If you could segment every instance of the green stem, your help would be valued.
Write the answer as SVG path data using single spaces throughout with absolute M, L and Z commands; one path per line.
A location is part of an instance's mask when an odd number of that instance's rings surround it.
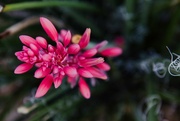
M 142 12 L 141 16 L 140 17 L 140 23 L 144 26 L 146 26 L 147 22 L 148 22 L 148 18 L 151 7 L 152 1 L 143 1 Z
M 172 13 L 173 11 L 169 26 L 168 27 L 166 30 L 167 30 L 165 35 L 166 35 L 164 39 L 163 46 L 160 47 L 163 47 L 164 50 L 164 46 L 166 46 L 170 44 L 173 44 L 171 43 L 174 36 L 175 32 L 177 28 L 177 25 L 179 21 L 180 15 L 180 10 L 179 5 L 178 5 L 174 7 Z
M 147 96 L 149 97 L 155 94 L 155 86 L 154 79 L 151 78 L 153 78 L 151 74 L 146 78 L 146 82 L 147 86 L 146 84 L 147 88 Z M 156 108 L 158 107 L 155 106 L 151 107 L 151 108 L 148 112 L 147 117 L 147 121 L 158 121 L 158 115 L 156 113 Z M 148 103 L 152 103 L 150 102 L 149 102 Z M 148 105 L 150 104 L 146 104 Z
M 124 32 L 126 41 L 127 41 L 124 51 L 127 52 L 125 51 L 129 52 L 128 51 L 131 47 L 130 48 L 131 45 L 130 44 L 132 40 L 131 41 L 132 37 L 131 39 L 132 34 L 131 36 L 132 32 L 133 28 L 134 28 L 134 24 L 132 16 L 134 14 L 135 2 L 137 1 L 133 0 L 126 0 L 125 3 L 125 4 L 127 15 L 124 15 L 128 18 L 126 18 L 125 23 L 125 27 Z M 128 15 L 130 17 L 127 17 Z
M 126 0 L 125 3 L 126 8 L 128 15 L 131 15 L 129 16 L 133 15 L 134 11 L 134 9 L 135 1 L 133 0 Z M 130 19 L 127 19 L 125 24 L 126 24 L 125 30 L 126 28 L 125 32 L 127 39 L 130 34 L 130 30 L 131 31 L 133 27 L 133 23 L 132 18 L 128 18 Z
M 10 4 L 5 5 L 4 10 L 3 8 L 3 12 L 7 12 L 17 10 L 27 9 L 34 8 L 50 7 L 52 7 L 56 6 L 67 7 L 76 8 L 88 10 L 92 11 L 96 11 L 97 10 L 96 7 L 95 7 L 88 3 L 83 2 L 69 1 L 35 1 L 33 2 L 24 2 L 20 3 Z

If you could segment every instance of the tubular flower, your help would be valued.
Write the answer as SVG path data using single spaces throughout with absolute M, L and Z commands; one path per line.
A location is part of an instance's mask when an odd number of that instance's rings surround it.
M 105 72 L 110 70 L 110 66 L 104 62 L 104 57 L 93 57 L 98 53 L 104 56 L 108 56 L 112 57 L 120 55 L 123 51 L 119 48 L 110 48 L 102 50 L 100 49 L 107 44 L 107 41 L 103 41 L 102 43 L 98 44 L 92 48 L 85 50 L 86 47 L 90 41 L 90 37 L 91 29 L 87 28 L 84 33 L 80 38 L 78 43 L 73 43 L 71 33 L 70 31 L 62 30 L 59 35 L 54 26 L 47 18 L 41 17 L 40 22 L 44 30 L 53 42 L 55 42 L 55 46 L 48 44 L 45 38 L 41 37 L 36 37 L 35 39 L 31 37 L 26 35 L 22 35 L 19 37 L 21 41 L 24 45 L 21 51 L 16 52 L 15 54 L 19 60 L 24 62 L 16 68 L 14 72 L 16 74 L 21 74 L 26 72 L 30 70 L 33 66 L 38 67 L 34 74 L 34 78 L 44 78 L 40 84 L 36 92 L 35 97 L 41 97 L 45 95 L 53 84 L 55 88 L 58 88 L 61 84 L 64 77 L 66 77 L 69 84 L 73 87 L 77 84 L 79 85 L 79 88 L 81 95 L 87 99 L 90 98 L 90 90 L 88 85 L 85 80 L 85 78 L 89 78 L 93 80 L 97 78 L 105 80 L 108 78 Z

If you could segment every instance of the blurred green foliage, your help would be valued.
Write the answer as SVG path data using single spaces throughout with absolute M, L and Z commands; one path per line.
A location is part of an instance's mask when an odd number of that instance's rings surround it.
M 169 121 L 180 121 L 180 103 L 180 84 L 179 77 L 172 77 L 167 71 L 168 66 L 171 58 L 166 46 L 173 52 L 180 54 L 180 43 L 179 39 L 180 31 L 180 0 L 98 0 L 65 0 L 67 1 L 58 0 L 54 1 L 50 0 L 40 0 L 35 4 L 30 4 L 36 0 L 2 0 L 1 2 L 4 7 L 4 11 L 0 13 L 0 120 L 5 121 L 82 121 L 164 121 L 165 119 Z M 45 16 L 56 21 L 55 25 L 59 30 L 63 28 L 72 30 L 75 33 L 81 33 L 88 27 L 92 29 L 91 42 L 99 42 L 105 39 L 111 44 L 115 44 L 115 38 L 121 36 L 124 40 L 124 44 L 120 46 L 124 50 L 123 55 L 116 58 L 106 59 L 111 65 L 112 70 L 108 72 L 109 80 L 105 82 L 101 80 L 98 80 L 95 87 L 91 87 L 92 94 L 89 100 L 82 98 L 78 91 L 78 87 L 71 89 L 65 80 L 59 89 L 52 88 L 47 95 L 40 99 L 34 99 L 34 92 L 38 86 L 41 80 L 33 78 L 35 68 L 30 71 L 22 75 L 14 75 L 14 70 L 20 63 L 16 58 L 14 53 L 22 49 L 22 45 L 19 39 L 19 35 L 28 35 L 35 37 L 40 35 L 48 38 L 38 22 L 26 27 L 11 35 L 3 34 L 11 26 L 34 17 L 38 18 L 41 16 Z M 162 63 L 166 70 L 160 73 L 165 73 L 165 76 L 161 78 L 153 70 L 153 64 Z M 26 108 L 26 114 L 20 114 L 25 112 Z

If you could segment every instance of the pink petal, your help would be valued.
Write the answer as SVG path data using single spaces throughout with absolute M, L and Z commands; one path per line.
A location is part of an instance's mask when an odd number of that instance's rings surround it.
M 53 46 L 49 44 L 48 47 L 48 51 L 50 52 L 54 52 L 54 50 L 55 50 Z
M 56 47 L 57 45 L 57 49 L 59 52 L 60 54 L 64 49 L 64 47 L 61 42 L 57 42 L 56 45 L 57 43 Z
M 55 78 L 54 79 L 54 87 L 57 88 L 61 85 L 63 78 L 63 76 L 61 75 Z
M 15 52 L 15 54 L 17 57 L 22 55 L 22 52 L 24 51 L 17 51 L 19 52 Z
M 35 97 L 38 98 L 44 96 L 50 88 L 52 84 L 53 80 L 52 74 L 51 76 L 50 74 L 48 75 L 43 79 L 38 88 L 36 92 Z
M 30 48 L 27 52 L 29 56 L 32 56 L 30 57 L 34 56 L 34 53 Z
M 111 48 L 107 48 L 99 53 L 101 54 L 101 55 L 109 57 L 114 57 L 118 56 L 122 54 L 122 49 L 117 47 L 109 47 Z
M 35 62 L 35 66 L 38 68 L 39 68 L 45 63 L 41 62 L 37 62 L 36 64 Z
M 100 57 L 98 58 L 93 58 L 87 59 L 79 60 L 79 65 L 83 67 L 88 67 L 96 65 L 100 63 L 103 63 L 104 62 L 104 58 Z
M 78 71 L 79 74 L 84 77 L 88 78 L 92 78 L 93 76 L 88 70 L 83 68 L 79 68 Z
M 19 38 L 24 45 L 29 46 L 30 46 L 30 44 L 38 45 L 37 44 L 37 43 L 34 38 L 31 37 L 26 35 L 22 35 L 20 36 L 19 37 Z
M 53 69 L 53 74 L 56 74 L 61 70 L 57 67 L 59 66 L 54 66 Z
M 76 84 L 77 78 L 75 77 L 68 77 L 67 80 L 71 87 L 71 88 L 75 88 L 74 87 Z
M 36 37 L 36 40 L 39 45 L 43 48 L 46 49 L 47 47 L 47 43 L 46 39 L 45 39 L 42 37 Z
M 101 69 L 105 71 L 109 71 L 110 70 L 110 66 L 106 63 L 104 62 L 102 63 L 96 65 L 96 66 Z
M 15 54 L 20 61 L 25 61 L 21 58 L 27 57 L 23 55 L 23 51 L 17 51 L 19 52 L 15 52 Z M 27 54 L 27 56 L 28 56 L 28 55 Z
M 39 54 L 39 50 L 37 46 L 33 44 L 30 44 L 30 47 L 33 52 L 37 55 Z
M 97 68 L 93 67 L 88 67 L 86 68 L 94 77 L 99 78 L 105 80 L 107 80 L 108 77 L 107 76 L 104 72 Z
M 65 35 L 63 40 L 64 46 L 66 46 L 70 43 L 71 37 L 71 32 L 69 31 L 67 31 L 66 35 Z
M 51 61 L 52 60 L 52 56 L 49 54 L 44 54 L 42 57 L 44 61 Z
M 68 53 L 71 54 L 75 54 L 79 52 L 80 48 L 81 47 L 77 44 L 71 44 L 68 48 Z
M 90 40 L 90 37 L 91 29 L 89 28 L 88 27 L 82 36 L 79 42 L 79 44 L 81 48 L 85 48 L 88 44 Z
M 56 29 L 52 23 L 51 24 L 51 20 L 50 22 L 47 18 L 41 17 L 40 18 L 40 22 L 43 28 L 47 34 L 52 40 L 57 41 L 58 41 L 58 33 Z
M 57 45 L 56 53 L 61 55 L 64 56 L 67 54 L 66 48 L 63 46 L 61 42 L 58 42 L 56 43 Z
M 51 69 L 50 68 L 46 68 L 44 71 L 42 68 L 40 68 L 35 71 L 34 76 L 36 78 L 43 78 L 48 75 L 51 71 Z
M 16 68 L 14 72 L 16 74 L 21 74 L 26 72 L 30 70 L 33 66 L 33 65 L 28 63 L 24 63 L 22 64 L 17 67 Z
M 89 87 L 83 78 L 80 78 L 79 83 L 79 90 L 83 97 L 87 99 L 89 99 L 91 94 Z
M 93 49 L 90 49 L 86 51 L 81 55 L 85 57 L 90 57 L 94 56 L 97 52 L 97 49 L 95 48 L 91 48 Z
M 63 41 L 64 38 L 67 32 L 67 30 L 63 29 L 61 29 L 59 36 L 59 40 Z
M 72 77 L 76 77 L 78 73 L 77 72 L 76 68 L 75 67 L 71 67 L 68 66 L 64 67 L 64 72 L 68 75 L 66 76 Z
M 93 48 L 96 48 L 98 50 L 102 49 L 104 47 L 109 43 L 107 42 L 109 41 L 105 40 L 100 43 L 94 46 L 96 47 Z

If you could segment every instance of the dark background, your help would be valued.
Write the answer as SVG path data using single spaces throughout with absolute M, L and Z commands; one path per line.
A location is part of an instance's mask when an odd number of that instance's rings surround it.
M 170 63 L 171 57 L 166 47 L 167 45 L 171 51 L 177 54 L 180 54 L 180 0 L 90 0 L 67 0 L 67 6 L 48 6 L 26 9 L 14 10 L 5 9 L 7 7 L 11 8 L 10 4 L 16 4 L 24 2 L 32 2 L 35 0 L 2 0 L 1 3 L 5 8 L 0 14 L 0 120 L 5 121 L 93 121 L 180 121 L 180 78 L 169 74 L 167 70 Z M 91 86 L 91 98 L 87 100 L 80 95 L 77 86 L 72 90 L 65 80 L 61 86 L 57 89 L 52 88 L 43 98 L 39 99 L 34 98 L 35 91 L 41 81 L 33 77 L 35 68 L 25 74 L 19 75 L 14 75 L 14 70 L 21 62 L 15 57 L 14 53 L 22 49 L 22 44 L 19 39 L 19 35 L 28 35 L 33 37 L 40 36 L 48 38 L 38 21 L 33 24 L 22 29 L 12 34 L 8 33 L 7 29 L 12 26 L 25 20 L 31 20 L 33 16 L 38 20 L 39 16 L 44 16 L 50 19 L 54 19 L 58 23 L 54 23 L 59 32 L 63 28 L 71 30 L 75 34 L 82 34 L 86 28 L 91 28 L 92 32 L 91 37 L 91 42 L 99 42 L 103 40 L 108 40 L 109 44 L 113 44 L 123 49 L 123 54 L 115 58 L 105 59 L 111 66 L 111 70 L 107 73 L 109 77 L 109 81 L 98 80 L 95 87 Z M 162 63 L 165 70 L 160 70 L 160 74 L 165 74 L 161 79 L 153 70 L 153 64 Z M 88 4 L 87 7 L 77 6 L 79 7 L 68 6 L 72 1 L 77 5 L 83 2 Z M 122 43 L 119 44 L 115 41 L 117 37 L 121 37 Z M 54 2 L 50 0 L 39 0 L 39 2 Z M 178 58 L 175 55 L 173 59 Z M 178 71 L 174 73 L 178 74 Z

